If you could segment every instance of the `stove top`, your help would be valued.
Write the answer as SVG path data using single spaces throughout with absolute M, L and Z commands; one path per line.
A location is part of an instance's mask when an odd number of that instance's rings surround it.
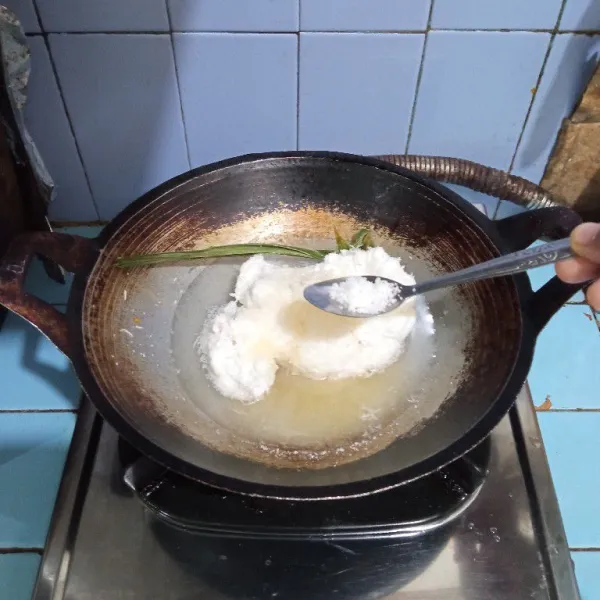
M 481 446 L 439 472 L 399 488 L 364 498 L 313 502 L 297 502 L 246 497 L 209 488 L 157 467 L 128 446 L 84 402 L 67 464 L 33 600 L 116 600 L 159 599 L 170 600 L 357 599 L 424 600 L 514 600 L 522 598 L 575 600 L 579 598 L 558 507 L 529 393 L 524 389 L 511 412 Z

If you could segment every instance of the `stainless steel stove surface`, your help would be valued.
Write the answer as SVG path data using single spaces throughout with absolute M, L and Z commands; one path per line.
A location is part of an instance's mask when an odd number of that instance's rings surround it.
M 487 444 L 469 455 L 462 467 L 459 463 L 426 481 L 362 499 L 304 503 L 258 500 L 219 492 L 203 486 L 178 483 L 177 476 L 165 476 L 160 486 L 145 485 L 142 493 L 133 493 L 123 482 L 132 476 L 117 436 L 84 402 L 62 484 L 33 600 L 207 600 L 320 599 L 460 600 L 579 599 L 558 507 L 530 397 L 524 389 L 510 415 L 496 428 Z

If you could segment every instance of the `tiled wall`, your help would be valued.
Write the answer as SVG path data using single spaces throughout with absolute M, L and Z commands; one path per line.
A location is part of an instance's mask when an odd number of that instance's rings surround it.
M 109 219 L 141 193 L 182 171 L 217 159 L 254 151 L 298 149 L 327 149 L 363 153 L 419 153 L 448 155 L 473 159 L 539 181 L 563 117 L 572 110 L 595 63 L 600 46 L 600 0 L 118 0 L 4 0 L 21 17 L 31 41 L 33 69 L 26 118 L 59 188 L 50 214 L 55 220 L 82 221 Z

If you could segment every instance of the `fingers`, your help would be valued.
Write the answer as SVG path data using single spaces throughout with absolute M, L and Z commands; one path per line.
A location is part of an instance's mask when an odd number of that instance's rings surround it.
M 600 279 L 593 284 L 589 287 L 586 293 L 586 298 L 591 307 L 596 311 L 600 311 Z
M 570 237 L 572 249 L 578 256 L 586 259 L 589 261 L 600 265 L 600 223 L 587 222 L 577 226 L 572 232 Z
M 596 311 L 600 311 L 600 273 L 600 223 L 587 222 L 577 226 L 572 232 L 570 238 L 572 248 L 577 256 L 558 262 L 555 266 L 558 277 L 567 283 L 577 284 L 592 280 L 597 280 L 586 290 L 586 298 L 591 307 Z
M 574 257 L 558 262 L 555 266 L 558 277 L 567 283 L 571 283 L 575 284 L 585 282 L 600 276 L 600 265 L 579 257 Z

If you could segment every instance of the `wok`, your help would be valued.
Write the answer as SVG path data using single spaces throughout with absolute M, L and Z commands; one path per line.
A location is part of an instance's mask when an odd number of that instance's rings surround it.
M 526 378 L 538 333 L 563 303 L 579 288 L 553 279 L 534 294 L 526 275 L 499 278 L 467 285 L 427 298 L 435 326 L 426 369 L 400 393 L 395 413 L 376 430 L 318 442 L 281 441 L 274 435 L 250 435 L 228 404 L 205 400 L 216 393 L 194 377 L 202 371 L 192 352 L 193 339 L 209 305 L 225 301 L 235 279 L 236 261 L 130 269 L 115 268 L 115 259 L 133 254 L 198 248 L 213 244 L 260 242 L 296 243 L 331 240 L 334 226 L 346 235 L 364 226 L 373 229 L 377 243 L 403 258 L 417 280 L 471 265 L 529 245 L 540 236 L 565 236 L 580 220 L 566 208 L 544 208 L 493 222 L 453 192 L 389 163 L 358 156 L 321 152 L 290 152 L 244 156 L 202 167 L 176 177 L 141 197 L 110 222 L 95 241 L 60 233 L 34 233 L 17 238 L 0 266 L 0 303 L 41 329 L 71 360 L 87 396 L 118 433 L 154 461 L 185 476 L 230 491 L 276 498 L 319 499 L 366 495 L 405 483 L 450 463 L 482 441 L 508 411 Z M 66 315 L 23 290 L 24 277 L 31 258 L 37 254 L 50 258 L 75 274 Z M 277 407 L 262 420 L 267 432 L 270 415 L 276 420 Z M 326 400 L 313 409 L 327 416 Z

